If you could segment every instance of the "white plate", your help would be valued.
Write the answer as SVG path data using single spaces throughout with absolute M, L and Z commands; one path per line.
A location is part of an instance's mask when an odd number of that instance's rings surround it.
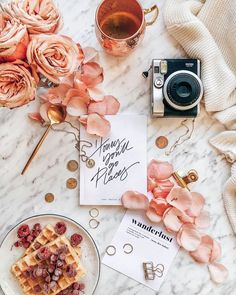
M 40 223 L 42 227 L 46 226 L 48 224 L 55 225 L 59 221 L 64 221 L 67 226 L 67 231 L 65 235 L 69 237 L 74 233 L 78 233 L 83 236 L 83 240 L 81 244 L 82 251 L 82 255 L 81 260 L 82 264 L 86 270 L 86 276 L 80 281 L 85 284 L 85 295 L 92 295 L 96 288 L 99 280 L 101 263 L 98 249 L 94 241 L 89 233 L 80 225 L 76 222 L 69 218 L 58 215 L 50 215 L 46 214 L 44 215 L 39 215 L 28 218 L 24 220 L 11 229 L 5 237 L 1 245 L 0 252 L 1 263 L 0 264 L 0 284 L 3 291 L 6 295 L 23 295 L 21 288 L 17 281 L 12 274 L 10 270 L 12 265 L 23 255 L 24 250 L 20 248 L 12 247 L 12 246 L 17 239 L 17 230 L 21 224 L 26 223 L 31 227 L 36 223 Z

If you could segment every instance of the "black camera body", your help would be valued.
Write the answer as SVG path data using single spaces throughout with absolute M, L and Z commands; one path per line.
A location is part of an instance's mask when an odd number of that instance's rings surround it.
M 200 112 L 200 102 L 203 96 L 203 85 L 201 79 L 201 67 L 200 60 L 194 59 L 154 59 L 152 62 L 152 115 L 156 117 L 196 117 Z

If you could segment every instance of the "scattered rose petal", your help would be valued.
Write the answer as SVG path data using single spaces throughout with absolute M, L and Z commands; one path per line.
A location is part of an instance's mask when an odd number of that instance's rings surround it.
M 83 47 L 84 57 L 83 63 L 85 63 L 85 64 L 89 62 L 95 61 L 96 63 L 98 55 L 98 51 L 95 49 L 91 47 L 85 47 L 84 49 Z
M 156 214 L 161 215 L 159 216 L 163 216 L 164 212 L 170 207 L 166 200 L 161 198 L 155 198 L 157 199 L 152 199 L 150 203 L 149 207 L 155 210 Z
M 103 73 L 103 69 L 100 65 L 95 62 L 89 62 L 87 63 L 82 65 L 81 68 L 81 76 L 80 80 L 86 84 L 89 88 L 93 88 L 94 87 L 98 84 L 102 83 L 104 78 Z
M 70 99 L 69 103 L 67 105 L 66 110 L 69 115 L 77 117 L 82 115 L 87 114 L 87 106 L 82 99 L 78 97 L 73 97 L 75 98 Z
M 147 180 L 147 188 L 148 192 L 155 190 L 154 189 L 157 185 L 156 180 L 154 178 L 148 177 Z
M 174 187 L 169 194 L 166 199 L 169 204 L 178 209 L 182 211 L 184 211 L 190 208 L 192 204 L 192 198 L 191 194 L 187 189 L 179 187 Z
M 200 193 L 193 192 L 191 193 L 192 197 L 192 204 L 191 208 L 188 209 L 187 214 L 194 217 L 199 216 L 199 215 L 203 208 L 205 203 L 205 199 L 204 198 Z
M 164 180 L 162 181 L 156 181 L 155 183 L 156 185 L 154 189 L 153 188 L 153 193 L 155 198 L 161 197 L 162 198 L 166 198 L 174 186 L 174 182 L 173 184 L 170 180 Z
M 210 262 L 213 262 L 221 257 L 222 253 L 221 247 L 219 243 L 217 241 L 213 239 L 212 251 L 211 255 Z
M 220 283 L 218 284 L 225 282 L 228 277 L 228 272 L 227 268 L 223 265 L 218 263 L 213 263 L 208 265 L 209 272 L 212 280 L 213 281 L 216 283 Z
M 179 210 L 173 207 L 171 207 L 166 210 L 163 216 L 163 222 L 166 227 L 168 231 L 178 232 L 183 224 L 180 219 L 179 217 L 182 215 L 182 212 Z
M 34 120 L 35 121 L 39 121 L 37 122 L 43 123 L 44 121 L 39 113 L 29 113 L 28 115 L 30 119 Z
M 154 209 L 150 207 L 149 208 L 146 213 L 146 215 L 151 222 L 156 223 L 160 223 L 162 221 L 162 217 L 158 215 Z
M 199 216 L 198 215 L 195 219 L 195 225 L 199 228 L 204 229 L 209 227 L 210 223 L 210 217 L 208 212 L 206 211 L 202 211 Z
M 157 179 L 158 180 L 165 180 L 169 178 L 173 172 L 173 167 L 170 163 L 166 162 L 156 161 L 158 160 L 152 160 L 148 166 L 148 177 Z
M 91 99 L 97 102 L 100 101 L 104 100 L 104 91 L 100 88 L 95 87 L 93 88 L 88 88 L 88 92 L 90 97 L 91 97 Z
M 194 225 L 190 224 L 185 224 L 187 225 L 183 225 L 182 229 L 182 233 L 180 237 L 180 241 L 183 248 L 188 251 L 194 251 L 200 246 L 201 242 L 201 235 L 197 230 Z
M 45 122 L 49 122 L 48 114 L 47 114 L 49 106 L 52 104 L 49 103 L 45 103 L 41 105 L 39 111 L 40 115 L 44 121 Z
M 123 205 L 126 209 L 139 210 L 147 210 L 149 206 L 149 202 L 148 198 L 144 195 L 138 192 L 132 191 L 128 191 L 122 196 L 121 201 Z
M 87 118 L 87 132 L 92 135 L 97 135 L 101 137 L 104 137 L 108 135 L 111 127 L 109 121 L 97 114 L 89 114 Z
M 88 114 L 95 113 L 97 113 L 101 115 L 115 115 L 119 111 L 120 105 L 120 104 L 116 98 L 112 96 L 105 96 L 102 102 L 96 102 L 90 103 L 90 104 L 88 108 Z

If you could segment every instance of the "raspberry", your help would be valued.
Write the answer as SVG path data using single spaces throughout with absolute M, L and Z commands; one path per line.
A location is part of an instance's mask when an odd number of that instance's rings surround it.
M 48 267 L 47 271 L 49 272 L 47 273 L 54 273 L 55 269 L 55 266 L 52 264 L 51 263 Z
M 37 286 L 34 286 L 33 290 L 35 293 L 39 293 L 43 290 L 42 289 L 39 285 L 35 285 Z
M 19 242 L 21 241 L 18 241 L 14 243 L 14 246 L 17 247 L 17 248 L 22 246 L 23 245 Z
M 66 224 L 63 222 L 58 222 L 55 226 L 55 230 L 57 234 L 62 235 L 66 232 L 67 228 L 66 229 Z
M 34 240 L 34 238 L 31 234 L 27 236 L 26 240 L 30 243 Z
M 62 274 L 62 270 L 58 268 L 56 268 L 54 272 L 54 275 L 59 276 L 63 275 Z
M 46 284 L 47 283 L 50 283 L 51 281 L 51 276 L 49 274 L 45 279 Z
M 72 247 L 76 247 L 77 246 L 82 242 L 83 238 L 80 234 L 73 234 L 70 239 L 70 243 Z
M 25 249 L 28 249 L 30 247 L 30 243 L 26 241 L 24 241 L 23 240 L 22 245 Z
M 17 232 L 19 238 L 27 237 L 30 233 L 30 229 L 28 225 L 26 224 L 24 224 L 20 226 Z
M 72 295 L 77 295 L 81 292 L 78 290 L 73 290 L 72 293 Z
M 46 260 L 50 258 L 51 254 L 50 250 L 46 247 L 44 247 L 40 249 L 38 254 L 37 255 L 40 260 Z
M 63 261 L 62 261 L 58 259 L 56 263 L 57 267 L 61 268 L 64 264 Z
M 57 287 L 57 283 L 55 281 L 51 281 L 49 284 L 49 288 L 51 289 L 55 289 Z
M 50 258 L 50 260 L 53 264 L 54 263 L 58 260 L 58 256 L 54 254 L 52 254 Z
M 41 232 L 41 225 L 38 223 L 36 223 L 35 225 L 34 223 L 33 230 Z
M 72 265 L 68 265 L 66 269 L 66 273 L 68 277 L 72 277 L 71 278 L 76 276 L 77 272 L 74 266 L 71 264 Z
M 77 283 L 73 283 L 72 287 L 74 291 L 75 290 L 79 290 L 79 284 Z
M 81 291 L 85 289 L 85 284 L 84 283 L 80 283 L 79 286 L 79 290 Z
M 60 256 L 58 258 L 63 261 L 65 260 L 66 256 L 66 254 L 62 253 L 58 255 Z
M 59 280 L 59 276 L 53 275 L 52 278 L 53 281 L 58 281 Z

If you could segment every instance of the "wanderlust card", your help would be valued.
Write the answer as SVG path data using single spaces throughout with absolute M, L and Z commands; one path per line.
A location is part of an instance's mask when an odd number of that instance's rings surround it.
M 146 144 L 147 138 L 147 117 L 143 115 L 127 115 L 106 116 L 106 118 L 111 122 L 111 131 L 108 137 L 102 138 L 90 135 L 85 131 L 84 127 L 81 127 L 80 134 L 81 145 L 80 148 L 81 155 L 85 154 L 95 162 L 95 166 L 91 168 L 87 167 L 86 162 L 80 161 L 80 205 L 121 205 L 121 195 L 128 190 L 134 190 L 147 194 L 147 182 L 146 184 L 147 174 Z
M 165 278 L 172 263 L 179 249 L 175 236 L 169 233 L 160 225 L 156 225 L 151 223 L 143 212 L 137 211 L 127 211 L 122 221 L 118 230 L 110 244 L 114 246 L 117 252 L 113 256 L 105 255 L 102 262 L 106 265 L 146 286 L 156 291 L 158 291 Z M 143 265 L 145 262 L 146 271 L 152 280 L 146 280 Z M 129 254 L 124 252 L 130 252 L 133 247 L 133 251 Z M 111 252 L 114 250 L 111 246 Z M 128 245 L 124 247 L 125 244 L 129 244 Z

